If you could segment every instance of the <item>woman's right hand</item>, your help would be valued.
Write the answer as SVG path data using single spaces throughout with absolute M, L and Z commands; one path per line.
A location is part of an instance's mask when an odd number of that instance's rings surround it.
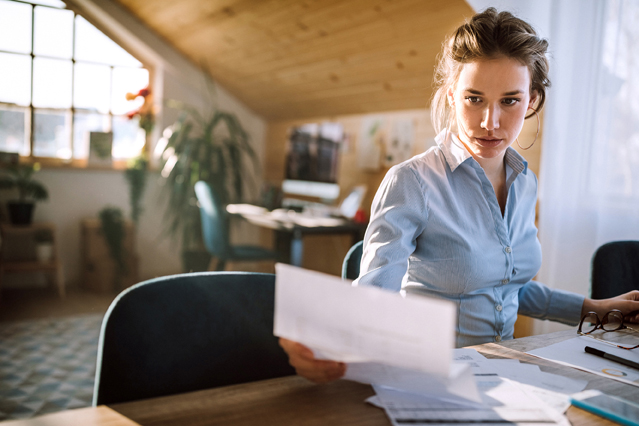
M 346 373 L 346 365 L 341 362 L 315 359 L 312 351 L 307 347 L 299 343 L 283 338 L 279 338 L 279 344 L 289 356 L 289 362 L 295 369 L 297 374 L 315 383 L 327 383 L 341 378 Z

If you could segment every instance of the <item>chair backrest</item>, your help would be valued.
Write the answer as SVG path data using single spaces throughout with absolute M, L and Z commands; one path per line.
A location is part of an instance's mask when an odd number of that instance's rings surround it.
M 207 249 L 210 254 L 220 259 L 225 259 L 230 252 L 229 235 L 229 225 L 228 216 L 218 197 L 215 192 L 207 182 L 203 181 L 197 181 L 194 187 L 195 193 L 198 200 L 204 241 Z
M 639 241 L 616 241 L 605 244 L 598 248 L 593 257 L 592 264 L 591 287 L 591 297 L 594 299 L 601 299 L 613 297 L 635 289 L 639 289 Z
M 206 272 L 162 277 L 140 283 L 124 291 L 115 299 L 105 316 L 100 335 L 93 405 L 111 404 L 295 374 L 273 331 L 275 274 L 237 272 Z
M 353 280 L 359 277 L 360 269 L 360 265 L 363 249 L 363 241 L 359 241 L 352 246 L 347 253 L 344 259 L 342 267 L 342 278 Z

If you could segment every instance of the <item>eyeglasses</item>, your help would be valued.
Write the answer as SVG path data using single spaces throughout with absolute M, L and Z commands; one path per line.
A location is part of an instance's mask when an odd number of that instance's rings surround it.
M 598 341 L 623 349 L 629 350 L 639 348 L 639 344 L 632 346 L 626 346 L 604 340 L 590 335 L 592 333 L 597 329 L 601 329 L 605 332 L 610 332 L 628 329 L 635 331 L 639 331 L 625 325 L 623 321 L 624 316 L 621 311 L 615 309 L 606 313 L 601 320 L 596 312 L 589 312 L 583 316 L 579 324 L 578 333 L 587 337 L 590 337 Z

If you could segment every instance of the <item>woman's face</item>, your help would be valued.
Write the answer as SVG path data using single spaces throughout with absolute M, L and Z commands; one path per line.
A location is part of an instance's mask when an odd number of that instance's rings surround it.
M 455 87 L 449 89 L 448 98 L 452 104 L 456 115 L 459 137 L 476 159 L 503 158 L 506 150 L 515 140 L 521 131 L 527 110 L 532 107 L 536 99 L 536 92 L 530 93 L 531 78 L 527 67 L 514 59 L 504 57 L 499 59 L 479 60 L 464 64 Z

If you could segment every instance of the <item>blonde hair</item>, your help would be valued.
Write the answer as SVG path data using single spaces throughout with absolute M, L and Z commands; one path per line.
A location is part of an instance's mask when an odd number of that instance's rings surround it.
M 435 91 L 431 104 L 431 118 L 437 134 L 454 122 L 454 115 L 447 101 L 447 89 L 456 83 L 464 64 L 480 59 L 504 57 L 515 59 L 528 67 L 531 77 L 531 91 L 537 91 L 538 95 L 537 111 L 541 111 L 545 101 L 545 90 L 550 86 L 549 73 L 549 64 L 546 55 L 548 44 L 546 40 L 538 37 L 532 26 L 508 12 L 497 12 L 495 8 L 490 8 L 473 16 L 469 21 L 458 28 L 444 43 L 435 72 Z

